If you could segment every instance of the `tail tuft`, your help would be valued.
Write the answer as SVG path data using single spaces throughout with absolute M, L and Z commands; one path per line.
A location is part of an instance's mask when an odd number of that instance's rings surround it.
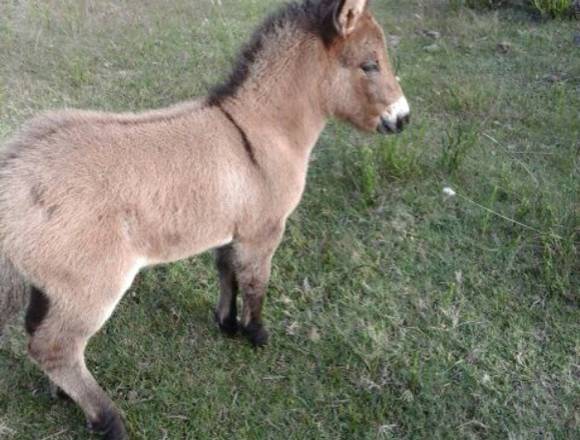
M 0 337 L 5 326 L 25 307 L 28 297 L 29 287 L 22 276 L 8 259 L 0 254 Z

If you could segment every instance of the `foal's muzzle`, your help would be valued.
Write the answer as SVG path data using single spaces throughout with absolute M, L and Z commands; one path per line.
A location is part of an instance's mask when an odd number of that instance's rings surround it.
M 400 99 L 390 106 L 389 111 L 382 115 L 381 116 L 377 131 L 382 134 L 387 134 L 400 133 L 410 122 L 410 109 L 407 101 L 405 97 L 401 97 Z
M 394 134 L 402 132 L 406 126 L 410 123 L 410 113 L 405 116 L 397 118 L 396 122 L 391 122 L 389 119 L 382 117 L 381 118 L 377 131 L 382 134 Z

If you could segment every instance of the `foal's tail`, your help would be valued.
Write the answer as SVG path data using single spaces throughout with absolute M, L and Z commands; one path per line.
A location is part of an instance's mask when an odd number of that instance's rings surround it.
M 24 278 L 7 258 L 0 253 L 0 337 L 4 328 L 12 319 L 26 304 L 29 295 L 29 287 Z

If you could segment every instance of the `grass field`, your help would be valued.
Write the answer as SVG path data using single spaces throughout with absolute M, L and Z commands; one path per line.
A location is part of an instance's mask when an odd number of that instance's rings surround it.
M 401 38 L 393 56 L 413 112 L 413 124 L 402 136 L 385 138 L 360 134 L 340 123 L 330 123 L 315 151 L 304 201 L 292 218 L 276 258 L 265 312 L 272 338 L 267 349 L 255 351 L 243 341 L 223 338 L 212 321 L 218 286 L 211 254 L 142 272 L 106 327 L 94 338 L 88 350 L 88 362 L 97 378 L 124 412 L 133 439 L 398 439 L 437 438 L 580 439 L 580 309 L 577 243 L 580 134 L 580 48 L 573 43 L 578 21 L 540 21 L 522 9 L 476 12 L 439 1 L 374 1 L 374 10 L 393 41 Z M 192 0 L 154 1 L 0 0 L 0 139 L 6 139 L 27 117 L 44 108 L 73 107 L 133 111 L 162 106 L 199 95 L 227 73 L 232 56 L 254 27 L 279 1 Z M 51 398 L 47 380 L 26 357 L 26 340 L 20 327 L 14 326 L 0 346 L 0 439 L 85 439 L 84 418 L 76 406 Z M 456 190 L 455 198 L 442 194 L 444 186 Z M 440 39 L 424 34 L 425 30 L 440 32 Z

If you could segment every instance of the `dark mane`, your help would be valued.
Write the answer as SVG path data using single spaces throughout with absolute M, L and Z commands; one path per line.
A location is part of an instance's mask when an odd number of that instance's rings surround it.
M 234 68 L 226 81 L 212 88 L 209 93 L 208 101 L 210 105 L 218 105 L 226 98 L 234 95 L 239 88 L 247 79 L 250 71 L 250 67 L 258 58 L 266 41 L 274 36 L 277 30 L 288 24 L 293 24 L 299 29 L 319 37 L 326 45 L 330 44 L 337 35 L 334 25 L 334 13 L 338 5 L 342 4 L 344 0 L 305 0 L 301 2 L 292 2 L 282 6 L 279 10 L 268 17 L 256 30 L 250 40 L 240 51 L 234 64 Z

